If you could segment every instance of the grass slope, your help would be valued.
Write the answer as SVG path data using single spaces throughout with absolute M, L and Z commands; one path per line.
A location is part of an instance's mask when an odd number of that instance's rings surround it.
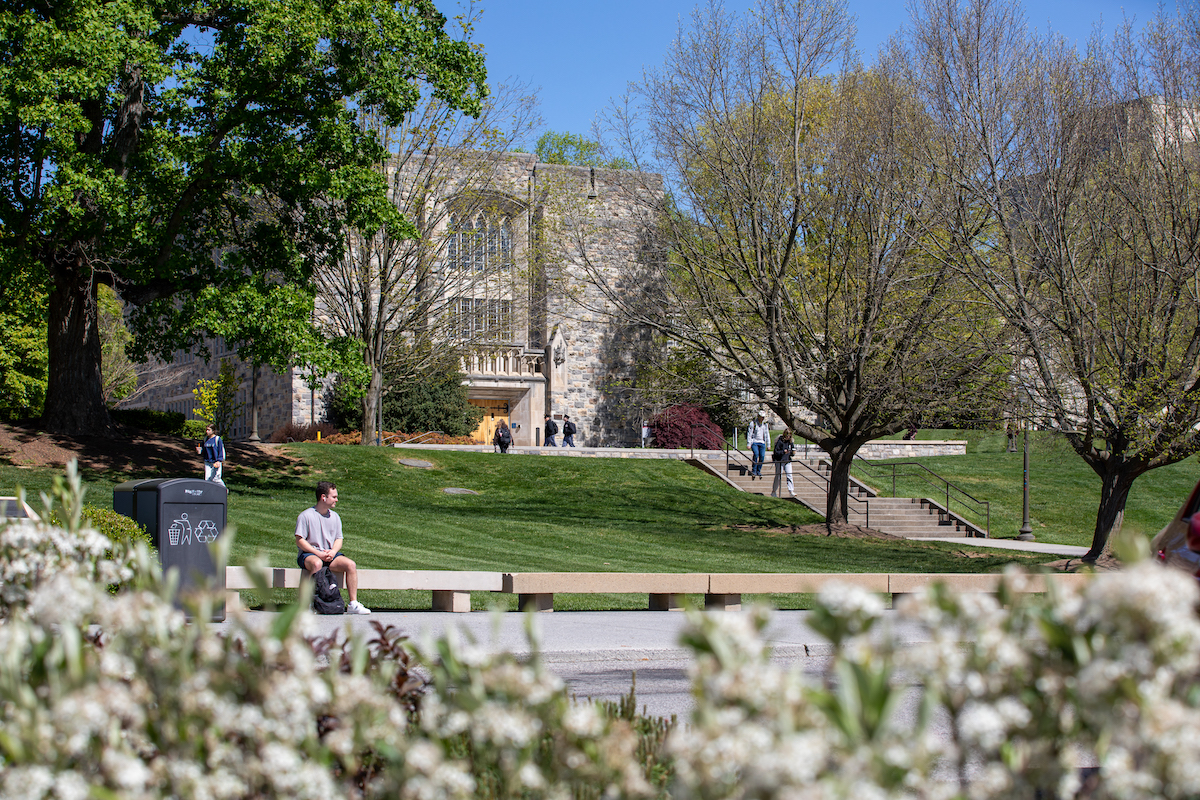
M 230 518 L 239 526 L 234 561 L 244 561 L 255 551 L 266 551 L 274 565 L 294 563 L 294 515 L 313 500 L 312 487 L 319 478 L 337 482 L 347 550 L 363 567 L 511 571 L 795 572 L 980 571 L 1010 562 L 1013 557 L 1001 554 L 985 559 L 956 557 L 947 548 L 913 543 L 790 535 L 786 528 L 819 522 L 819 518 L 797 504 L 741 493 L 679 461 L 535 457 L 436 451 L 404 451 L 324 445 L 298 445 L 292 449 L 310 467 L 296 477 L 254 476 L 231 500 Z M 399 459 L 419 456 L 435 464 L 431 470 L 400 466 Z M 447 495 L 446 487 L 470 488 L 479 495 Z
M 820 518 L 796 504 L 741 493 L 680 461 L 510 456 L 446 451 L 404 451 L 324 445 L 297 445 L 291 450 L 310 466 L 282 479 L 271 471 L 252 476 L 231 501 L 230 518 L 240 526 L 233 561 L 243 562 L 256 552 L 267 552 L 273 565 L 294 565 L 293 529 L 295 513 L 313 501 L 312 485 L 322 478 L 337 482 L 347 551 L 362 567 L 504 571 L 724 572 L 971 572 L 996 570 L 1013 561 L 1028 564 L 1044 559 L 987 550 L 970 558 L 945 545 L 791 535 L 789 528 L 819 522 Z M 559 610 L 645 609 L 644 595 L 561 595 L 555 602 Z M 428 608 L 427 592 L 363 592 L 363 601 L 375 608 Z M 809 608 L 812 599 L 804 594 L 745 598 L 783 608 Z M 472 607 L 515 609 L 515 596 L 475 594 Z M 399 459 L 420 456 L 435 465 L 430 470 L 399 465 Z M 245 597 L 246 602 L 290 600 L 290 594 L 277 591 L 273 598 Z M 446 495 L 446 487 L 469 488 L 478 495 Z
M 338 484 L 347 553 L 365 568 L 446 569 L 502 571 L 755 572 L 987 572 L 1013 562 L 1031 565 L 1055 558 L 977 549 L 968 552 L 947 544 L 793 535 L 790 528 L 817 523 L 821 519 L 797 504 L 743 493 L 682 462 L 671 460 L 541 457 L 441 451 L 416 451 L 306 443 L 287 447 L 299 460 L 290 467 L 239 465 L 232 474 L 229 519 L 238 529 L 231 563 L 242 564 L 261 551 L 273 566 L 295 566 L 294 526 L 297 513 L 313 503 L 315 481 L 328 478 Z M 49 486 L 55 471 L 0 466 L 0 493 L 10 492 L 19 483 L 34 493 Z M 644 608 L 645 597 L 567 596 L 555 605 L 560 608 Z M 428 607 L 428 593 L 364 593 L 364 602 L 382 607 Z M 113 473 L 88 473 L 89 503 L 111 505 L 113 485 L 131 476 Z M 780 607 L 804 607 L 804 596 L 770 598 Z M 398 461 L 420 457 L 434 463 L 432 470 L 403 466 Z M 511 606 L 515 597 L 483 597 L 474 602 L 478 608 L 495 601 Z M 470 488 L 479 495 L 448 495 L 446 487 Z
M 1087 546 L 1091 545 L 1101 485 L 1098 476 L 1078 457 L 1063 438 L 1050 432 L 1035 431 L 1030 434 L 1030 515 L 1035 537 L 1041 542 Z M 1005 453 L 1007 442 L 1004 432 L 945 430 L 922 430 L 917 439 L 967 439 L 967 455 L 914 459 L 979 499 L 991 502 L 991 535 L 995 538 L 1015 538 L 1022 521 L 1022 453 Z M 1127 502 L 1123 533 L 1152 536 L 1171 520 L 1200 477 L 1200 467 L 1195 457 L 1150 472 L 1136 479 Z M 898 496 L 938 496 L 928 484 L 916 480 L 898 481 Z M 856 469 L 855 475 L 882 489 L 879 471 Z M 885 491 L 890 495 L 890 482 Z

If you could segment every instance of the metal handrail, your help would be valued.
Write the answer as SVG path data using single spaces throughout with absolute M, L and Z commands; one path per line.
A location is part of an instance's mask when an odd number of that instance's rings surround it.
M 695 442 L 695 433 L 697 429 L 703 429 L 714 433 L 714 435 L 719 437 L 727 444 L 727 440 L 724 439 L 724 435 L 718 430 L 714 431 L 714 426 L 710 427 L 711 424 L 697 423 L 691 423 L 689 433 L 689 445 L 690 457 L 694 458 Z
M 794 460 L 790 463 L 800 465 L 812 475 L 803 472 L 793 475 L 794 479 L 798 477 L 802 478 L 828 495 L 830 481 L 828 477 L 808 463 L 806 459 L 810 454 L 809 443 L 805 441 L 804 448 L 805 460 Z M 870 501 L 847 492 L 847 499 L 863 505 L 864 527 L 869 527 Z M 730 446 L 727 440 L 725 444 L 726 464 L 726 474 L 730 469 L 730 455 L 731 451 L 741 456 L 752 463 L 754 457 L 737 448 Z M 826 451 L 818 450 L 821 454 Z M 813 475 L 818 480 L 813 480 Z
M 397 442 L 396 444 L 406 444 L 413 443 L 432 435 L 439 434 L 444 434 L 444 432 L 440 431 L 428 431 L 401 442 Z M 399 438 L 402 434 L 395 434 L 389 437 L 385 437 L 382 441 L 385 446 L 389 440 Z
M 958 493 L 954 497 L 964 508 L 984 517 L 984 531 L 986 536 L 990 536 L 990 502 L 978 499 L 959 487 L 918 462 L 875 462 L 856 455 L 855 461 L 866 465 L 867 470 L 890 471 L 891 483 L 891 496 L 896 497 L 897 469 L 903 467 L 915 467 L 926 475 L 917 474 L 932 486 L 939 486 L 945 498 L 945 509 L 947 513 L 953 513 L 951 507 L 952 491 Z M 970 508 L 970 503 L 976 504 L 974 508 Z

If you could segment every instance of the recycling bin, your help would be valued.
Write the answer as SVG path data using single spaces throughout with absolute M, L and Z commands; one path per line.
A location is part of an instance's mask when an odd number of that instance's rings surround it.
M 113 507 L 115 512 L 136 520 L 135 500 L 137 487 L 143 484 L 151 483 L 152 479 L 141 479 L 120 483 L 114 487 Z
M 174 568 L 180 574 L 179 589 L 182 594 L 190 589 L 202 587 L 220 590 L 213 619 L 224 620 L 224 570 L 218 570 L 208 548 L 226 528 L 228 490 L 222 484 L 193 478 L 167 478 L 124 482 L 114 488 L 114 510 L 132 518 L 144 526 L 156 546 L 164 574 Z

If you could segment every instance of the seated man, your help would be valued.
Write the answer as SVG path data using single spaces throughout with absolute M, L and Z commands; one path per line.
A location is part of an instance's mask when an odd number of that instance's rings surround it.
M 305 510 L 298 516 L 295 534 L 298 548 L 298 564 L 312 576 L 327 564 L 334 573 L 343 573 L 350 600 L 346 613 L 357 614 L 368 614 L 372 612 L 357 601 L 358 578 L 356 563 L 340 553 L 343 538 L 340 518 L 333 509 L 339 499 L 336 486 L 331 481 L 321 481 L 316 485 L 316 505 Z

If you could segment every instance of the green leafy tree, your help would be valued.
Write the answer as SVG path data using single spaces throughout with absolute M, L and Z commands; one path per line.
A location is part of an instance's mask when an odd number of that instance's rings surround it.
M 110 407 L 131 395 L 137 387 L 138 379 L 136 367 L 128 356 L 127 349 L 134 339 L 125 324 L 123 313 L 123 305 L 113 289 L 106 285 L 100 285 L 97 296 L 102 359 L 101 369 L 103 394 L 106 404 Z
M 37 265 L 26 262 L 19 268 L 14 262 L 16 254 L 0 249 L 0 275 L 12 273 L 9 279 L 0 281 L 0 416 L 11 418 L 35 417 L 41 414 L 46 390 L 47 375 L 46 324 L 46 296 Z
M 898 72 L 890 69 L 845 68 L 835 80 L 824 73 L 843 53 L 852 28 L 841 0 L 761 0 L 743 16 L 713 5 L 697 11 L 659 70 L 649 72 L 638 93 L 668 193 L 658 220 L 663 252 L 658 279 L 633 293 L 613 280 L 601 284 L 629 320 L 654 328 L 679 352 L 700 360 L 770 408 L 789 429 L 823 449 L 831 464 L 825 518 L 830 525 L 848 520 L 850 467 L 865 442 L 939 416 L 974 393 L 972 381 L 996 355 L 994 312 L 974 300 L 970 285 L 953 267 L 927 255 L 921 241 L 935 235 L 933 208 L 940 195 L 953 189 L 917 155 L 932 126 Z
M 241 383 L 236 376 L 236 370 L 231 360 L 226 359 L 221 362 L 217 378 L 209 380 L 200 379 L 192 393 L 198 406 L 192 412 L 207 424 L 211 424 L 220 436 L 228 437 L 232 429 L 233 423 L 245 404 L 236 403 L 236 396 Z
M 632 169 L 632 163 L 623 157 L 606 158 L 601 142 L 590 140 L 580 135 L 567 132 L 547 131 L 540 136 L 535 147 L 535 154 L 542 163 L 617 169 Z
M 658 408 L 682 405 L 689 405 L 699 407 L 719 429 L 726 433 L 745 425 L 747 412 L 740 392 L 729 379 L 714 367 L 711 362 L 688 351 L 668 348 L 646 349 L 639 359 L 633 388 L 637 403 L 643 407 Z
M 1200 287 L 1197 282 L 1200 235 L 1200 169 L 1196 146 L 1199 123 L 1194 91 L 1200 80 L 1200 10 L 1192 3 L 1177 20 L 1161 9 L 1143 30 L 1123 27 L 1109 44 L 1095 37 L 1085 51 L 1029 30 L 1019 2 L 924 0 L 916 5 L 910 63 L 913 81 L 940 133 L 928 139 L 927 167 L 952 175 L 957 191 L 942 208 L 947 236 L 925 240 L 938 259 L 961 265 L 976 289 L 1009 323 L 1017 354 L 1010 368 L 1018 389 L 1030 398 L 1030 415 L 1053 425 L 1097 476 L 1101 490 L 1092 542 L 1084 561 L 1098 560 L 1121 527 L 1127 497 L 1137 477 L 1200 452 Z
M 313 292 L 306 287 L 272 284 L 261 279 L 229 291 L 207 286 L 197 297 L 197 307 L 202 310 L 197 323 L 211 335 L 223 337 L 242 360 L 251 366 L 251 383 L 252 441 L 256 441 L 258 434 L 258 399 L 257 388 L 260 370 L 264 365 L 282 373 L 294 366 L 306 366 L 308 374 L 315 376 L 350 367 L 354 357 L 343 349 L 331 347 L 315 322 Z
M 131 323 L 141 348 L 164 356 L 181 344 L 164 334 L 191 328 L 175 322 L 195 308 L 185 300 L 209 285 L 230 291 L 264 272 L 287 284 L 306 285 L 316 265 L 340 252 L 334 208 L 369 229 L 399 218 L 377 170 L 382 148 L 373 134 L 356 126 L 352 107 L 369 107 L 396 125 L 424 92 L 473 114 L 487 92 L 482 54 L 449 36 L 433 0 L 204 0 L 12 0 L 0 6 L 0 171 L 7 177 L 0 189 L 0 248 L 20 257 L 0 260 L 0 282 L 10 281 L 23 264 L 37 264 L 47 298 L 49 376 L 42 424 L 55 432 L 102 433 L 112 430 L 102 390 L 96 287 L 109 283 L 132 308 Z
M 441 431 L 450 436 L 470 435 L 478 426 L 485 410 L 468 402 L 468 387 L 464 384 L 462 373 L 445 363 L 439 363 L 415 375 L 407 364 L 394 363 L 385 370 L 384 379 L 386 390 L 382 396 L 383 427 L 388 430 L 410 433 L 430 431 Z M 351 429 L 365 429 L 362 404 L 358 402 L 358 388 L 340 376 L 331 403 L 338 426 Z

